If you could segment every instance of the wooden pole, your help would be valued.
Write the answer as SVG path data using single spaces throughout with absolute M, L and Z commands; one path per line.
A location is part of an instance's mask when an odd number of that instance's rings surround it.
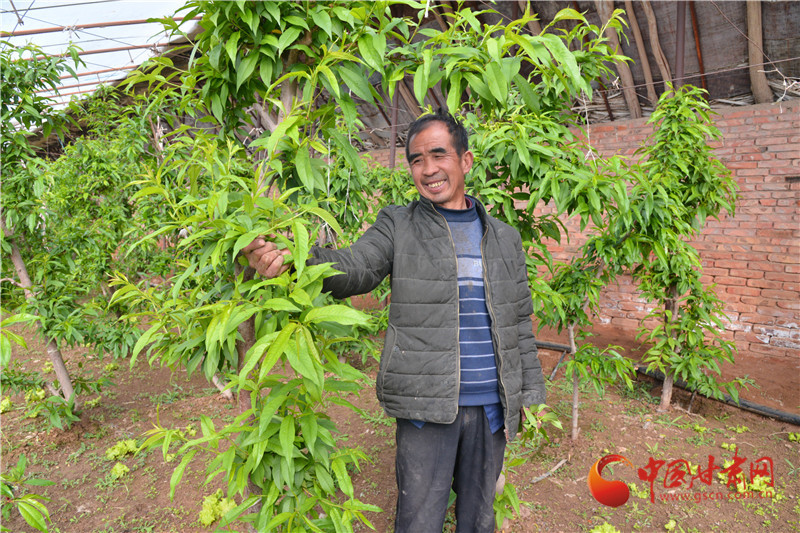
M 686 4 L 682 1 L 677 1 L 676 28 L 676 74 L 675 87 L 680 87 L 684 84 L 685 70 L 684 66 L 685 46 Z
M 666 58 L 661 48 L 658 36 L 658 29 L 655 15 L 649 0 L 642 0 L 641 4 L 645 12 L 648 24 L 649 39 L 651 46 L 651 50 L 654 56 L 660 71 L 662 79 L 665 85 L 665 92 L 667 83 L 672 81 L 672 75 Z
M 702 88 L 706 90 L 708 89 L 701 49 L 699 30 L 694 0 L 690 0 L 689 4 L 693 31 L 696 51 L 701 79 Z
M 647 53 L 638 23 L 634 11 L 633 5 L 631 0 L 625 0 L 626 13 L 627 13 L 640 59 L 640 63 L 643 70 L 646 85 L 647 97 L 651 104 L 655 106 L 658 100 L 657 94 L 655 90 L 654 83 Z
M 749 70 L 750 76 L 751 88 L 756 104 L 773 102 L 773 96 L 765 74 L 760 66 L 764 61 L 762 30 L 761 4 L 760 0 L 747 0 L 746 5 L 747 32 L 748 34 L 748 55 L 750 67 Z
M 642 112 L 638 100 L 634 86 L 635 85 L 631 71 L 626 63 L 621 61 L 614 62 L 621 79 L 623 87 L 623 94 L 629 111 L 632 118 L 638 118 L 642 117 Z M 596 9 L 604 26 L 609 20 L 613 11 L 613 0 L 595 0 Z M 605 33 L 609 41 L 616 51 L 620 51 L 620 44 L 616 31 L 612 28 L 608 28 Z

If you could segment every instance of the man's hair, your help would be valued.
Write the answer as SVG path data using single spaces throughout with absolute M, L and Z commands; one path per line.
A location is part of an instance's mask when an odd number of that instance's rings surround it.
M 466 130 L 462 123 L 451 114 L 440 106 L 435 113 L 419 116 L 408 128 L 405 151 L 407 160 L 409 160 L 410 153 L 409 149 L 411 142 L 416 135 L 431 125 L 432 122 L 440 122 L 446 125 L 451 137 L 451 141 L 454 148 L 459 156 L 463 155 L 468 149 L 468 135 Z

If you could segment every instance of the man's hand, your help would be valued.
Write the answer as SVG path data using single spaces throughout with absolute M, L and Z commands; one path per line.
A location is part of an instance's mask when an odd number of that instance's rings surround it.
M 242 250 L 250 265 L 253 268 L 262 276 L 269 279 L 277 277 L 288 269 L 290 265 L 284 265 L 283 260 L 283 256 L 290 254 L 289 250 L 279 250 L 274 242 L 268 241 L 260 235 Z

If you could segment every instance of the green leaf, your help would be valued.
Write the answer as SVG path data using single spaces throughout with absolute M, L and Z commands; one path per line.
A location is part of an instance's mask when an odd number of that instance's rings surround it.
M 578 89 L 582 89 L 590 92 L 581 76 L 577 62 L 574 55 L 567 47 L 563 40 L 554 34 L 545 33 L 538 36 L 549 51 L 560 65 L 561 68 L 565 70 L 571 80 Z
M 251 76 L 259 62 L 260 55 L 256 52 L 252 52 L 243 59 L 237 70 L 237 74 L 236 89 L 238 90 L 243 83 Z
M 173 473 L 170 480 L 170 500 L 174 499 L 174 494 L 177 486 L 180 482 L 183 476 L 185 470 L 189 463 L 193 458 L 197 450 L 193 449 L 183 456 L 180 463 Z
M 294 370 L 299 374 L 311 380 L 318 385 L 320 385 L 317 369 L 320 365 L 315 359 L 306 343 L 304 331 L 308 331 L 306 327 L 301 326 L 294 336 L 294 342 L 288 342 L 286 349 L 286 353 L 287 359 Z
M 352 483 L 349 475 L 346 470 L 344 462 L 340 457 L 336 457 L 332 461 L 331 465 L 337 480 L 339 487 L 343 493 L 353 499 L 354 496 Z
M 281 454 L 286 462 L 292 465 L 294 454 L 295 422 L 292 414 L 288 413 L 282 420 L 279 433 L 279 440 L 281 448 Z
M 266 376 L 273 367 L 281 355 L 285 352 L 294 332 L 299 325 L 295 322 L 289 322 L 281 331 L 270 346 L 266 356 L 263 361 L 259 373 L 259 382 L 263 382 Z
M 302 433 L 307 449 L 313 453 L 314 447 L 317 439 L 318 427 L 315 413 L 311 412 L 301 416 L 299 420 Z
M 281 55 L 286 48 L 295 42 L 297 38 L 302 32 L 300 28 L 293 26 L 286 29 L 280 37 L 277 44 L 278 55 Z
M 227 53 L 230 59 L 231 63 L 235 64 L 238 48 L 238 43 L 240 36 L 240 32 L 236 32 L 228 38 L 225 47 Z
M 294 263 L 298 278 L 302 275 L 306 260 L 308 258 L 309 248 L 309 236 L 303 223 L 299 220 L 293 220 L 293 232 L 295 248 L 294 253 Z
M 345 63 L 338 66 L 338 71 L 346 86 L 357 96 L 363 100 L 372 103 L 374 102 L 368 79 L 361 70 L 360 68 L 352 64 Z
M 27 495 L 16 501 L 20 514 L 29 525 L 40 531 L 45 532 L 48 530 L 45 517 L 49 518 L 49 514 L 45 506 L 40 502 L 30 498 L 31 495 Z
M 315 183 L 308 146 L 305 143 L 299 146 L 295 156 L 295 165 L 299 179 L 306 189 L 307 190 L 312 193 L 315 189 Z
M 304 323 L 312 323 L 328 321 L 346 325 L 364 325 L 369 322 L 370 316 L 362 312 L 347 306 L 335 304 L 323 307 L 317 307 L 312 309 L 307 312 L 304 318 Z
M 428 75 L 430 66 L 428 62 L 425 62 L 419 66 L 415 72 L 413 82 L 414 92 L 417 102 L 420 106 L 424 106 L 425 99 L 428 89 Z
M 366 34 L 358 39 L 358 46 L 360 55 L 369 66 L 377 72 L 382 73 L 383 71 L 383 56 L 376 50 L 372 35 Z
M 487 65 L 487 73 L 486 80 L 492 94 L 498 102 L 502 104 L 506 99 L 508 95 L 506 80 L 501 67 L 498 63 L 492 62 Z
M 330 17 L 326 12 L 324 7 L 319 7 L 310 13 L 313 21 L 320 28 L 327 34 L 329 38 L 332 38 L 332 26 Z

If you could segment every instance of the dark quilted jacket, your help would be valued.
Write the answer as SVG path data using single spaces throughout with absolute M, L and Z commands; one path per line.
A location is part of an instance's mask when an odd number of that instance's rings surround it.
M 339 250 L 313 248 L 314 263 L 331 262 L 344 274 L 326 278 L 324 289 L 339 298 L 370 292 L 386 275 L 391 275 L 391 301 L 389 323 L 376 384 L 378 399 L 389 416 L 435 423 L 452 423 L 457 416 L 460 369 L 458 342 L 459 307 L 455 249 L 446 220 L 426 198 L 403 206 L 391 206 L 381 210 L 374 225 L 351 247 Z M 518 427 L 521 407 L 545 402 L 545 388 L 532 330 L 532 306 L 520 236 L 513 228 L 489 216 L 479 202 L 477 208 L 485 227 L 482 245 L 487 304 L 492 321 L 492 333 L 508 438 L 513 437 Z

